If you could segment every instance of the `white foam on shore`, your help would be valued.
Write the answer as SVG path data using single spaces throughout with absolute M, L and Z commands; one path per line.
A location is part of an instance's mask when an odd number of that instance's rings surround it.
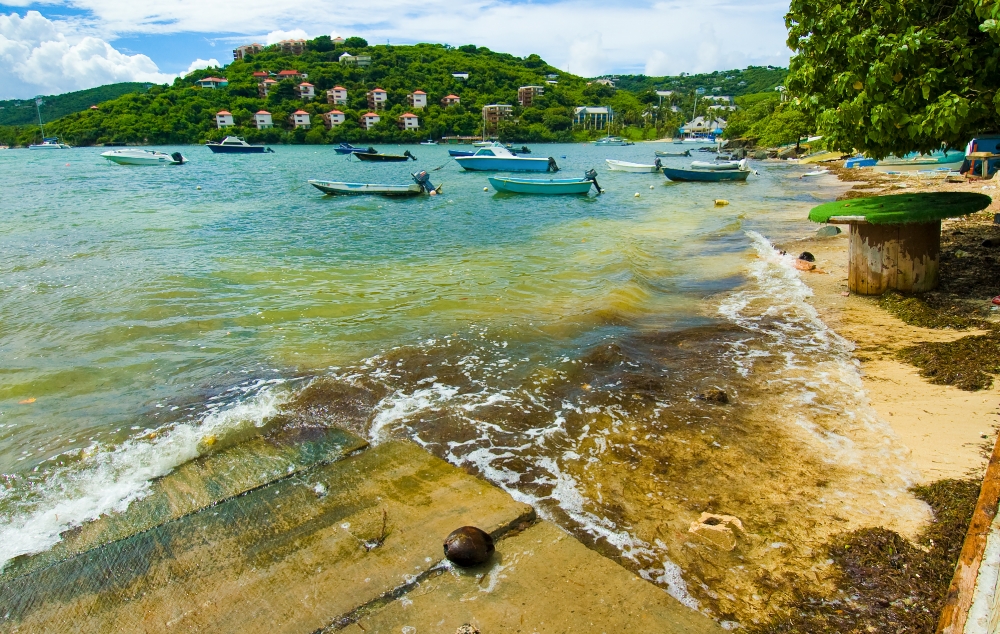
M 276 414 L 288 393 L 279 387 L 282 381 L 275 380 L 255 384 L 252 395 L 228 405 L 211 410 L 198 421 L 175 424 L 159 431 L 151 439 L 148 430 L 144 436 L 129 439 L 113 447 L 96 444 L 84 450 L 84 457 L 71 466 L 54 470 L 33 487 L 31 498 L 20 505 L 12 516 L 0 516 L 0 571 L 13 558 L 46 550 L 60 541 L 63 532 L 99 518 L 102 514 L 124 512 L 132 502 L 147 495 L 154 479 L 165 475 L 180 465 L 197 457 L 205 440 L 210 437 L 218 438 L 252 426 L 259 426 Z

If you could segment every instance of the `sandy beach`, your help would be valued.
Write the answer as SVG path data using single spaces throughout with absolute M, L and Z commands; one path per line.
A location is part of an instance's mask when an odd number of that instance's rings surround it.
M 855 345 L 855 357 L 861 365 L 864 389 L 872 406 L 883 420 L 887 421 L 911 454 L 923 484 L 948 478 L 981 478 L 1000 423 L 1000 387 L 971 392 L 949 385 L 936 385 L 921 377 L 916 367 L 896 358 L 897 350 L 921 342 L 947 342 L 983 332 L 974 330 L 933 329 L 910 325 L 878 306 L 876 298 L 847 294 L 847 231 L 833 237 L 823 238 L 812 236 L 779 246 L 793 254 L 809 250 L 816 258 L 816 270 L 799 273 L 814 293 L 810 301 L 828 325 Z M 880 175 L 870 173 L 843 197 L 922 191 L 966 191 L 991 193 L 995 183 L 981 181 L 952 183 L 942 180 Z M 1000 204 L 994 202 L 988 209 L 974 217 L 944 221 L 942 228 L 943 238 L 942 250 L 947 252 L 947 237 L 959 228 L 994 231 L 993 214 L 1000 212 Z M 836 170 L 839 176 L 852 180 L 859 177 L 846 170 Z

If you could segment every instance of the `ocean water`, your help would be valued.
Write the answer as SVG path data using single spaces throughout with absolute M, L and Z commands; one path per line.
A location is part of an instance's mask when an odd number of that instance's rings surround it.
M 810 234 L 807 209 L 843 191 L 833 177 L 799 178 L 806 166 L 763 162 L 745 184 L 668 183 L 661 175 L 608 172 L 604 158 L 651 162 L 658 144 L 617 148 L 569 145 L 533 145 L 535 156 L 554 156 L 566 177 L 596 167 L 605 195 L 543 197 L 496 194 L 482 173 L 462 172 L 442 147 L 410 147 L 418 162 L 373 165 L 338 155 L 329 147 L 278 147 L 268 155 L 214 155 L 202 147 L 159 148 L 182 151 L 192 162 L 172 167 L 119 167 L 100 158 L 98 149 L 0 152 L 4 189 L 0 201 L 0 563 L 53 546 L 62 532 L 107 513 L 121 512 L 148 491 L 150 482 L 205 451 L 205 439 L 246 438 L 279 413 L 300 414 L 292 420 L 342 426 L 375 442 L 404 437 L 488 479 L 685 602 L 730 624 L 756 618 L 770 609 L 759 591 L 762 569 L 780 588 L 823 576 L 820 542 L 837 531 L 880 521 L 905 530 L 926 517 L 926 509 L 905 491 L 915 475 L 891 429 L 868 407 L 849 343 L 828 329 L 807 303 L 809 290 L 772 243 Z M 691 543 L 688 525 L 703 511 L 740 515 L 752 537 L 736 559 L 720 563 Z M 443 194 L 403 200 L 323 196 L 306 179 L 404 183 L 416 169 L 428 169 Z M 709 389 L 724 389 L 732 403 L 722 406 L 698 397 Z

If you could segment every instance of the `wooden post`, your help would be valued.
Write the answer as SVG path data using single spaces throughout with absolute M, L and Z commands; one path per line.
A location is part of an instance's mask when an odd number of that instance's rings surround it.
M 863 222 L 850 222 L 849 247 L 849 291 L 863 295 L 879 295 L 890 289 L 911 292 L 921 292 L 931 290 L 937 286 L 939 262 L 941 224 L 939 220 L 925 223 L 897 224 L 886 225 Z

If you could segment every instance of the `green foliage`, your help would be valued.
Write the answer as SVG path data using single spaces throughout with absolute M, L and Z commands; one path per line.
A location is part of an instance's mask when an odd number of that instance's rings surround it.
M 368 42 L 363 38 L 354 36 L 356 37 L 350 37 L 345 39 L 344 46 L 351 49 L 364 48 L 368 47 Z
M 334 50 L 334 44 L 331 37 L 327 35 L 322 35 L 308 42 L 308 49 L 320 52 L 328 52 Z
M 46 123 L 71 113 L 87 110 L 91 106 L 129 93 L 146 91 L 151 85 L 147 83 L 128 82 L 109 85 L 52 96 L 42 96 L 44 103 L 41 107 L 42 118 Z M 34 99 L 0 101 L 0 126 L 37 125 L 37 113 Z
M 1000 31 L 997 24 L 998 4 L 981 0 L 965 0 L 944 4 L 936 0 L 916 0 L 900 3 L 874 3 L 857 0 L 792 0 L 786 19 L 789 30 L 788 44 L 796 54 L 792 59 L 787 87 L 816 118 L 829 148 L 848 152 L 857 149 L 877 158 L 914 151 L 930 152 L 945 145 L 960 148 L 976 133 L 1000 127 Z
M 772 91 L 775 87 L 783 84 L 788 73 L 786 69 L 768 66 L 764 67 L 751 66 L 743 70 L 716 71 L 712 73 L 689 75 L 654 77 L 642 75 L 628 75 L 618 76 L 616 84 L 618 88 L 637 93 L 652 90 L 671 90 L 689 94 L 699 88 L 705 89 L 706 94 L 715 94 L 735 96 Z
M 810 117 L 794 104 L 780 101 L 776 92 L 761 93 L 737 97 L 736 102 L 739 109 L 729 116 L 724 136 L 731 139 L 742 138 L 756 139 L 758 144 L 767 147 L 773 147 L 796 143 L 804 136 L 815 130 L 815 123 Z

